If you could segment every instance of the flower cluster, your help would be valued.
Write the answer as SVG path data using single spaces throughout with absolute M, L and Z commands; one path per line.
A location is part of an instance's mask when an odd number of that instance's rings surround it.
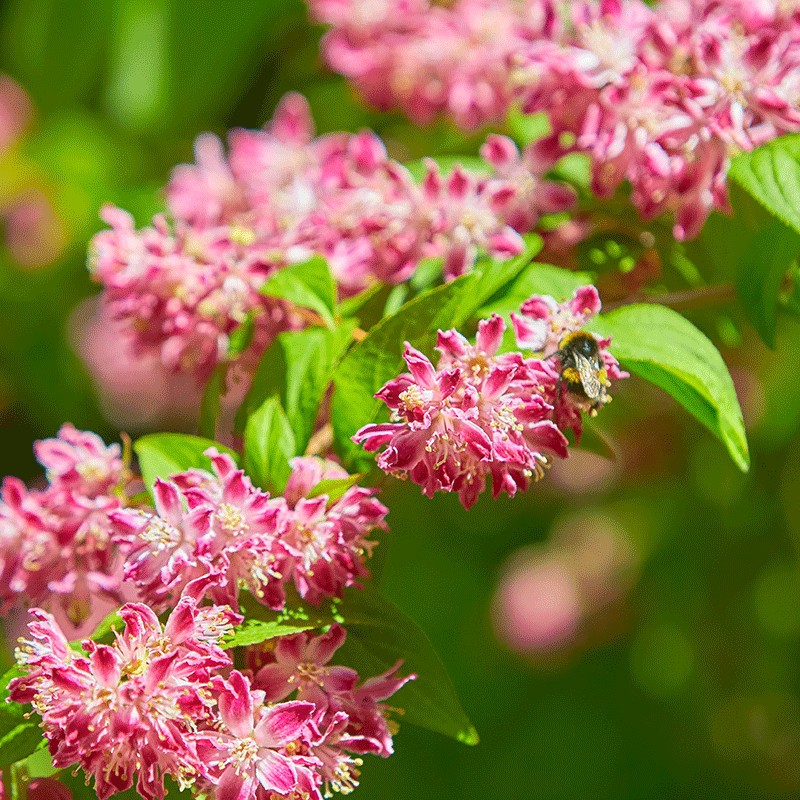
M 381 108 L 400 107 L 421 124 L 444 112 L 467 130 L 501 120 L 513 101 L 527 112 L 547 112 L 552 131 L 536 150 L 551 157 L 577 149 L 592 158 L 594 191 L 606 197 L 627 179 L 633 188 L 633 202 L 646 218 L 674 211 L 676 239 L 695 237 L 712 208 L 727 209 L 726 177 L 731 153 L 752 148 L 786 132 L 800 131 L 800 45 L 800 15 L 794 2 L 726 0 L 665 0 L 652 8 L 641 0 L 609 0 L 569 2 L 554 0 L 459 0 L 444 7 L 427 0 L 387 0 L 366 4 L 351 0 L 310 0 L 313 14 L 331 27 L 323 42 L 330 66 L 352 79 L 369 100 Z
M 364 563 L 373 545 L 367 538 L 375 528 L 383 528 L 387 510 L 374 496 L 374 490 L 353 486 L 332 503 L 328 494 L 307 496 L 321 480 L 347 478 L 347 473 L 336 465 L 311 457 L 293 459 L 293 473 L 283 496 L 273 497 L 257 488 L 229 456 L 212 448 L 208 451 L 214 474 L 196 469 L 155 482 L 155 510 L 123 508 L 110 515 L 115 539 L 128 551 L 124 575 L 138 586 L 142 598 L 156 609 L 165 609 L 186 592 L 194 596 L 208 595 L 214 602 L 237 607 L 239 590 L 244 586 L 262 603 L 275 610 L 285 607 L 285 585 L 292 583 L 301 597 L 316 604 L 325 596 L 337 596 L 369 574 Z
M 300 688 L 299 698 L 288 701 L 273 676 L 270 693 L 233 668 L 231 657 L 218 644 L 241 618 L 224 606 L 199 607 L 193 598 L 183 596 L 163 627 L 151 609 L 139 604 L 126 604 L 119 612 L 125 626 L 110 646 L 84 640 L 81 653 L 72 649 L 52 616 L 36 608 L 29 629 L 31 638 L 24 641 L 16 656 L 25 673 L 9 685 L 13 701 L 32 704 L 40 716 L 55 767 L 80 766 L 94 781 L 98 797 L 103 800 L 134 785 L 145 800 L 165 797 L 165 776 L 216 800 L 272 800 L 276 798 L 321 800 L 320 787 L 351 789 L 357 783 L 359 759 L 353 756 L 370 752 L 388 755 L 392 748 L 386 708 L 380 703 L 410 679 L 395 677 L 396 669 L 357 686 L 358 674 L 346 668 L 325 666 L 345 634 L 338 626 L 315 640 L 278 640 L 275 650 L 292 689 Z M 319 691 L 304 691 L 315 675 Z M 270 672 L 265 665 L 258 674 L 265 676 Z M 290 665 L 293 652 L 299 659 Z
M 487 476 L 491 475 L 494 496 L 526 489 L 531 479 L 538 480 L 554 457 L 567 457 L 568 442 L 562 431 L 571 428 L 580 437 L 582 411 L 593 413 L 610 399 L 606 391 L 612 381 L 626 376 L 608 350 L 609 340 L 585 334 L 590 350 L 586 360 L 597 391 L 588 391 L 571 360 L 575 359 L 568 345 L 578 330 L 596 314 L 601 305 L 595 288 L 589 286 L 577 290 L 571 300 L 560 304 L 548 296 L 533 296 L 512 319 L 518 347 L 538 354 L 527 358 L 519 351 L 500 353 L 506 325 L 498 314 L 480 323 L 474 346 L 456 330 L 439 331 L 437 349 L 440 355 L 436 369 L 426 356 L 406 343 L 404 357 L 410 371 L 386 384 L 376 395 L 391 410 L 391 422 L 365 425 L 353 438 L 371 452 L 386 446 L 376 460 L 380 468 L 399 477 L 410 477 L 430 497 L 437 491 L 455 491 L 468 509 L 484 489 Z
M 245 657 L 251 670 L 253 687 L 264 692 L 267 702 L 284 702 L 291 697 L 299 701 L 313 704 L 319 712 L 315 721 L 320 737 L 311 742 L 310 752 L 319 759 L 325 784 L 333 790 L 347 793 L 357 785 L 361 760 L 350 754 L 373 754 L 388 758 L 393 752 L 392 735 L 397 725 L 388 717 L 392 709 L 382 703 L 416 676 L 397 676 L 401 661 L 384 673 L 359 684 L 359 674 L 353 669 L 328 663 L 346 639 L 346 630 L 339 625 L 333 625 L 328 632 L 318 635 L 308 632 L 280 638 L 274 646 L 257 646 L 249 649 Z
M 125 500 L 124 489 L 130 479 L 117 444 L 107 446 L 96 434 L 78 431 L 70 424 L 62 426 L 57 438 L 36 442 L 35 449 L 37 458 L 47 471 L 48 485 L 43 489 L 28 489 L 18 478 L 6 477 L 0 490 L 0 607 L 43 605 L 69 620 L 76 628 L 89 618 L 94 605 L 106 603 L 103 613 L 121 601 L 122 557 L 109 535 L 109 515 L 122 507 Z
M 231 333 L 246 320 L 252 319 L 255 333 L 247 355 L 259 355 L 277 332 L 304 325 L 308 317 L 258 292 L 267 279 L 281 268 L 319 254 L 326 257 L 343 296 L 353 294 L 375 282 L 397 283 L 408 279 L 424 257 L 442 257 L 448 279 L 471 268 L 479 250 L 501 259 L 522 251 L 521 233 L 533 229 L 541 214 L 565 210 L 575 200 L 569 189 L 542 179 L 550 164 L 521 157 L 510 140 L 494 137 L 484 152 L 495 174 L 479 178 L 459 168 L 445 177 L 431 160 L 422 186 L 415 183 L 409 171 L 389 157 L 382 141 L 370 131 L 314 137 L 308 105 L 300 95 L 285 96 L 265 131 L 232 130 L 227 156 L 220 140 L 204 133 L 196 142 L 196 164 L 176 167 L 166 193 L 170 219 L 158 215 L 151 226 L 137 232 L 131 216 L 117 208 L 104 209 L 103 218 L 111 227 L 94 238 L 91 261 L 92 274 L 104 287 L 104 302 L 111 318 L 122 323 L 138 355 L 155 354 L 170 370 L 191 373 L 203 380 L 228 353 Z

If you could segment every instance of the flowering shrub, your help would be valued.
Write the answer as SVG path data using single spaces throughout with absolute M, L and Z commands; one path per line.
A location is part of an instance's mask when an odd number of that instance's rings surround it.
M 408 479 L 428 497 L 453 492 L 467 510 L 491 489 L 493 498 L 527 491 L 576 448 L 609 454 L 595 422 L 631 373 L 666 391 L 721 441 L 740 470 L 750 466 L 744 424 L 731 377 L 715 344 L 676 309 L 732 297 L 730 286 L 705 284 L 702 256 L 675 241 L 721 234 L 736 244 L 741 306 L 767 342 L 773 343 L 778 309 L 797 310 L 800 156 L 798 107 L 800 16 L 791 4 L 669 0 L 652 7 L 637 0 L 570 3 L 466 0 L 440 5 L 421 0 L 312 0 L 312 14 L 329 26 L 322 45 L 328 61 L 380 108 L 400 107 L 419 125 L 448 114 L 462 129 L 497 128 L 471 143 L 480 154 L 401 163 L 372 131 L 315 135 L 308 102 L 297 93 L 285 96 L 266 128 L 197 137 L 194 164 L 176 166 L 165 190 L 166 208 L 142 228 L 127 211 L 107 205 L 90 248 L 89 270 L 100 287 L 104 330 L 113 332 L 121 372 L 141 361 L 202 391 L 196 434 L 153 433 L 112 445 L 69 424 L 34 448 L 47 482 L 30 487 L 6 477 L 0 503 L 0 608 L 14 619 L 31 612 L 0 707 L 0 769 L 11 797 L 68 797 L 61 770 L 80 768 L 101 800 L 132 787 L 148 800 L 181 790 L 208 800 L 310 800 L 357 787 L 363 755 L 391 756 L 399 717 L 474 745 L 478 738 L 425 634 L 371 587 L 370 558 L 388 542 L 387 478 Z M 577 633 L 588 596 L 601 609 L 614 598 L 552 554 L 512 571 L 497 599 L 498 629 L 520 652 L 545 650 Z M 529 594 L 561 595 L 561 613 L 529 622 Z M 47 775 L 31 774 L 42 732 L 52 761 Z M 589 181 L 566 156 L 589 156 Z M 688 288 L 669 290 L 681 265 Z M 561 266 L 535 262 L 541 251 Z

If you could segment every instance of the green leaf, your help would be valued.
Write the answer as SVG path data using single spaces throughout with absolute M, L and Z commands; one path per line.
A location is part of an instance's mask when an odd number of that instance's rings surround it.
M 289 460 L 297 454 L 295 437 L 285 411 L 277 397 L 269 397 L 248 420 L 244 435 L 244 467 L 254 484 L 271 492 L 282 493 L 291 472 Z
M 527 266 L 502 293 L 491 300 L 478 311 L 478 316 L 487 317 L 493 312 L 503 315 L 519 310 L 522 303 L 533 295 L 540 294 L 550 295 L 559 300 L 570 297 L 578 287 L 592 283 L 592 276 L 585 272 L 576 272 L 545 264 L 534 263 Z
M 454 324 L 461 324 L 476 315 L 480 315 L 479 309 L 493 298 L 507 290 L 531 264 L 532 260 L 542 247 L 542 238 L 535 234 L 528 234 L 524 236 L 526 246 L 521 254 L 507 261 L 501 262 L 491 262 L 482 266 L 474 271 L 474 284 L 470 291 L 464 293 L 464 297 L 469 304 L 467 312 L 462 312 Z
M 778 306 L 784 277 L 800 252 L 800 234 L 779 222 L 775 221 L 756 234 L 751 244 L 739 261 L 737 279 L 737 291 L 743 307 L 754 327 L 767 345 L 774 349 Z
M 177 433 L 146 434 L 135 442 L 134 447 L 145 484 L 151 490 L 157 478 L 166 479 L 175 474 L 194 468 L 211 470 L 211 461 L 203 452 L 211 447 L 215 447 L 221 452 L 229 453 L 238 463 L 238 455 L 232 450 L 210 439 Z
M 333 373 L 334 390 L 331 416 L 334 432 L 334 442 L 346 465 L 354 467 L 351 471 L 364 471 L 372 463 L 372 458 L 350 439 L 362 426 L 377 419 L 384 405 L 374 398 L 374 394 L 388 381 L 402 371 L 402 352 L 404 340 L 417 344 L 434 335 L 437 327 L 450 327 L 455 306 L 464 288 L 472 282 L 472 276 L 468 275 L 423 294 L 405 304 L 396 314 L 385 318 L 372 329 L 367 337 L 355 345 L 342 360 Z
M 255 316 L 253 312 L 249 312 L 244 319 L 231 333 L 229 339 L 228 352 L 227 354 L 229 359 L 235 358 L 248 349 L 252 341 L 255 329 Z
M 12 680 L 24 674 L 22 669 L 15 665 L 0 678 L 0 770 L 27 757 L 40 745 L 43 739 L 38 723 L 38 716 L 34 715 L 29 706 L 8 701 L 9 692 L 8 687 Z M 26 713 L 31 713 L 32 719 L 26 719 Z
M 35 720 L 23 720 L 14 727 L 0 735 L 0 770 L 29 756 L 43 743 L 43 736 L 38 724 Z
M 4 710 L 19 704 L 7 704 L 6 702 L 9 695 L 8 688 L 9 683 L 14 679 L 21 676 L 25 673 L 19 666 L 15 664 L 4 673 L 0 678 L 0 719 L 2 719 Z M 2 731 L 2 723 L 0 723 L 0 731 Z
M 336 610 L 343 617 L 347 633 L 346 642 L 338 653 L 343 663 L 357 669 L 363 678 L 386 671 L 399 661 L 403 661 L 402 673 L 415 672 L 417 679 L 410 682 L 392 699 L 392 703 L 404 708 L 403 720 L 454 738 L 466 744 L 475 745 L 479 739 L 477 732 L 465 714 L 448 673 L 424 632 L 394 605 L 373 590 L 350 590 Z
M 480 176 L 489 176 L 492 172 L 492 167 L 480 157 L 468 155 L 458 155 L 454 156 L 440 156 L 412 161 L 404 164 L 416 182 L 421 182 L 427 173 L 426 161 L 431 160 L 438 164 L 442 176 L 449 176 L 457 166 L 461 166 L 464 170 Z
M 442 276 L 443 260 L 440 256 L 421 259 L 409 280 L 409 284 L 417 293 L 428 289 L 441 280 Z
M 124 626 L 123 621 L 119 614 L 119 610 L 114 610 L 107 615 L 97 626 L 90 637 L 94 642 L 111 643 L 113 640 L 113 633 L 116 631 L 121 631 Z
M 336 307 L 336 288 L 334 280 L 326 261 L 317 255 L 305 263 L 288 265 L 277 272 L 260 288 L 262 294 L 287 300 L 300 308 L 308 308 L 318 313 L 328 327 L 334 327 L 334 314 Z
M 363 472 L 340 479 L 325 479 L 321 481 L 309 491 L 306 495 L 309 499 L 323 495 L 327 495 L 328 499 L 328 506 L 339 500 L 348 490 L 359 482 L 364 476 Z
M 583 192 L 588 193 L 591 191 L 591 161 L 587 154 L 581 153 L 570 153 L 560 159 L 552 171 L 552 177 L 569 183 Z
M 340 315 L 344 318 L 356 316 L 371 300 L 385 288 L 384 284 L 380 283 L 376 283 L 361 292 L 351 297 L 342 299 L 339 304 Z
M 565 434 L 569 442 L 571 448 L 591 453 L 599 456 L 611 461 L 617 461 L 617 455 L 612 446 L 602 434 L 594 428 L 584 426 L 579 444 L 576 443 L 574 432 L 570 429 Z
M 267 621 L 259 619 L 247 619 L 236 627 L 230 636 L 223 641 L 222 645 L 223 649 L 230 649 L 235 647 L 256 645 L 277 637 L 286 636 L 312 629 L 319 626 L 315 620 L 305 623 L 287 622 L 279 619 Z
M 409 292 L 409 286 L 406 284 L 398 284 L 392 288 L 387 298 L 384 308 L 384 317 L 396 313 L 402 307 L 403 303 L 407 300 Z
M 733 383 L 720 353 L 710 340 L 692 324 L 674 310 L 655 304 L 637 304 L 623 307 L 594 319 L 589 327 L 596 333 L 613 338 L 610 350 L 626 368 L 666 391 L 722 441 L 736 464 L 743 472 L 749 469 L 749 455 L 743 420 Z
M 506 120 L 508 129 L 511 136 L 521 148 L 544 137 L 550 133 L 551 128 L 548 115 L 544 112 L 540 112 L 532 114 L 525 114 L 516 106 L 512 106 Z
M 200 434 L 210 439 L 215 439 L 217 423 L 221 409 L 221 398 L 224 390 L 227 371 L 227 364 L 222 363 L 216 366 L 204 390 L 201 402 L 199 422 Z
M 237 415 L 236 427 L 240 432 L 244 429 L 247 418 L 270 396 L 279 396 L 295 436 L 295 446 L 298 451 L 304 450 L 313 432 L 320 405 L 330 384 L 334 367 L 351 342 L 355 324 L 354 320 L 345 320 L 335 329 L 309 328 L 302 331 L 282 333 L 261 358 L 250 390 Z
M 795 134 L 778 138 L 748 153 L 742 153 L 733 159 L 728 178 L 740 186 L 773 215 L 795 231 L 800 233 L 800 135 Z

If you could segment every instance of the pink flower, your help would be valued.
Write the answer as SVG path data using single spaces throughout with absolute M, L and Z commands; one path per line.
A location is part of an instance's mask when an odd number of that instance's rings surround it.
M 344 643 L 346 632 L 341 626 L 333 625 L 327 633 L 317 636 L 309 632 L 280 638 L 274 647 L 262 646 L 248 650 L 248 661 L 256 671 L 252 684 L 265 692 L 268 700 L 284 700 L 295 692 L 297 700 L 313 702 L 316 708 L 313 728 L 316 734 L 308 743 L 308 752 L 317 758 L 322 779 L 334 789 L 338 786 L 354 788 L 357 784 L 361 761 L 348 754 L 372 753 L 386 757 L 393 752 L 391 713 L 392 709 L 382 703 L 416 676 L 397 676 L 401 663 L 396 664 L 383 674 L 358 684 L 359 676 L 353 669 L 329 665 L 337 649 Z
M 583 328 L 599 312 L 601 305 L 597 290 L 592 285 L 577 288 L 571 299 L 560 303 L 550 296 L 534 295 L 522 304 L 521 314 L 511 314 L 518 347 L 539 351 L 546 359 L 538 364 L 537 377 L 539 384 L 545 386 L 553 399 L 554 413 L 553 419 L 561 430 L 572 428 L 579 441 L 582 428 L 582 411 L 594 416 L 600 407 L 611 399 L 607 391 L 613 381 L 628 377 L 628 373 L 621 370 L 616 359 L 609 351 L 610 340 L 593 336 L 597 343 L 598 379 L 601 385 L 599 397 L 589 398 L 574 385 L 565 384 L 562 375 L 564 370 L 571 367 L 564 343 L 570 335 Z
M 198 470 L 176 475 L 171 482 L 157 480 L 154 489 L 156 512 L 128 508 L 114 514 L 113 520 L 118 538 L 130 548 L 125 569 L 127 577 L 139 586 L 143 596 L 157 608 L 162 608 L 177 598 L 193 583 L 215 602 L 236 607 L 240 586 L 246 586 L 258 600 L 273 608 L 282 608 L 284 603 L 281 569 L 283 554 L 276 541 L 284 525 L 285 506 L 282 500 L 271 500 L 269 495 L 255 488 L 242 470 L 237 469 L 231 457 L 211 449 L 206 453 L 211 457 L 214 475 Z
M 200 613 L 193 598 L 183 598 L 163 628 L 150 608 L 137 604 L 126 604 L 119 612 L 126 626 L 113 645 L 100 645 L 88 640 L 83 643 L 84 654 L 73 651 L 51 616 L 35 608 L 29 628 L 31 637 L 18 652 L 18 660 L 28 673 L 9 684 L 12 700 L 32 703 L 41 717 L 55 767 L 64 768 L 77 764 L 95 779 L 95 788 L 100 800 L 133 786 L 134 772 L 138 772 L 137 791 L 147 800 L 164 797 L 163 775 L 168 774 L 189 784 L 207 769 L 198 756 L 190 734 L 212 714 L 211 674 L 231 661 L 215 644 L 240 618 L 224 608 Z
M 576 195 L 573 189 L 567 185 L 546 180 L 542 177 L 553 167 L 552 161 L 544 157 L 535 146 L 530 146 L 521 154 L 512 140 L 492 133 L 481 148 L 481 156 L 494 167 L 495 174 L 488 184 L 489 190 L 498 204 L 504 219 L 517 232 L 527 232 L 535 229 L 542 215 L 566 211 L 576 203 Z
M 358 585 L 360 580 L 369 576 L 365 563 L 376 543 L 367 538 L 374 529 L 386 529 L 384 519 L 389 510 L 375 498 L 376 490 L 355 486 L 349 488 L 338 500 L 331 502 L 327 493 L 308 499 L 307 494 L 322 480 L 349 478 L 348 473 L 336 464 L 311 457 L 292 459 L 293 471 L 284 495 L 289 507 L 285 527 L 281 535 L 281 545 L 289 556 L 284 568 L 285 578 L 293 580 L 300 596 L 316 605 L 325 596 L 340 596 L 346 587 Z
M 331 26 L 322 43 L 329 65 L 351 79 L 368 100 L 381 108 L 400 107 L 417 123 L 426 123 L 443 113 L 467 130 L 501 120 L 514 102 L 528 112 L 546 112 L 552 133 L 529 149 L 547 160 L 575 150 L 591 156 L 594 192 L 608 198 L 625 180 L 631 184 L 633 203 L 646 218 L 665 213 L 674 215 L 674 234 L 679 240 L 696 236 L 712 209 L 728 211 L 726 180 L 731 154 L 758 146 L 782 134 L 800 131 L 800 114 L 796 101 L 800 79 L 800 15 L 792 4 L 775 1 L 664 0 L 653 7 L 639 0 L 606 0 L 560 4 L 545 0 L 522 3 L 462 0 L 446 5 L 392 0 L 371 4 L 367 12 L 351 0 L 315 0 L 311 5 L 314 16 Z M 521 178 L 509 192 L 525 193 L 524 171 L 529 167 L 534 183 L 542 179 L 538 163 L 520 165 Z M 516 230 L 533 215 L 521 202 L 507 219 Z
M 109 515 L 121 507 L 124 501 L 124 489 L 130 479 L 121 459 L 119 445 L 106 446 L 94 433 L 77 431 L 72 425 L 64 425 L 56 438 L 35 443 L 36 455 L 48 471 L 50 485 L 42 490 L 28 490 L 20 480 L 10 477 L 3 480 L 0 499 L 0 607 L 41 605 L 64 615 L 77 630 L 91 615 L 93 606 L 121 602 L 122 552 L 111 540 Z
M 119 444 L 107 446 L 95 433 L 78 431 L 73 425 L 67 423 L 59 430 L 57 438 L 40 441 L 33 446 L 37 460 L 46 468 L 48 478 L 51 484 L 90 497 L 108 493 L 121 479 L 124 469 Z
M 520 314 L 512 313 L 511 318 L 518 346 L 521 348 L 541 352 L 547 357 L 555 353 L 565 335 L 581 328 L 600 311 L 601 305 L 599 296 L 594 285 L 577 288 L 569 301 L 558 303 L 554 298 L 544 295 L 534 295 L 523 303 Z
M 297 699 L 311 701 L 320 709 L 327 709 L 329 695 L 338 695 L 353 689 L 358 680 L 358 675 L 355 670 L 339 666 L 327 666 L 335 653 L 345 640 L 346 632 L 340 625 L 334 624 L 327 633 L 317 636 L 310 633 L 303 633 L 279 638 L 274 648 L 268 654 L 273 660 L 263 665 L 256 671 L 253 681 L 255 687 L 265 692 L 266 699 L 271 702 L 280 702 L 297 690 Z
M 401 477 L 409 476 L 430 498 L 437 491 L 456 491 L 467 505 L 473 494 L 472 484 L 481 479 L 484 464 L 491 459 L 491 440 L 475 421 L 477 398 L 474 388 L 465 387 L 460 402 L 450 402 L 456 391 L 462 388 L 463 379 L 457 369 L 437 372 L 426 357 L 406 343 L 404 357 L 410 370 L 384 386 L 376 396 L 384 401 L 392 413 L 393 422 L 367 425 L 352 438 L 373 453 L 387 444 L 377 461 L 378 466 L 385 471 Z
M 216 800 L 265 800 L 275 795 L 286 796 L 303 787 L 316 787 L 311 770 L 317 760 L 297 754 L 303 742 L 312 736 L 310 727 L 315 709 L 314 704 L 296 701 L 270 706 L 263 705 L 263 692 L 253 691 L 242 673 L 233 670 L 228 680 L 220 683 L 218 703 L 221 724 L 219 733 L 202 736 L 198 745 L 205 761 L 220 777 L 211 783 Z
M 234 225 L 200 229 L 179 221 L 172 230 L 163 218 L 156 216 L 151 227 L 136 232 L 131 216 L 118 209 L 105 208 L 102 216 L 113 228 L 98 234 L 93 241 L 90 266 L 95 278 L 105 286 L 105 302 L 112 319 L 125 323 L 130 347 L 138 354 L 155 353 L 170 370 L 194 373 L 201 380 L 206 378 L 217 364 L 226 357 L 231 333 L 252 314 L 255 326 L 252 349 L 260 353 L 277 333 L 293 326 L 281 303 L 261 295 L 258 290 L 276 267 L 270 259 L 271 252 L 257 234 L 245 232 Z
M 38 778 L 33 780 L 28 784 L 27 791 L 28 800 L 72 800 L 73 796 L 71 792 L 65 785 L 54 779 L 48 778 Z
M 503 207 L 509 200 L 506 188 L 502 186 L 493 192 L 485 180 L 479 179 L 457 166 L 447 179 L 442 176 L 436 163 L 429 159 L 422 189 L 430 217 L 433 236 L 429 254 L 444 258 L 444 272 L 447 278 L 452 279 L 470 270 L 474 264 L 480 249 L 500 260 L 519 254 L 524 248 L 524 242 L 518 232 L 505 223 L 502 214 Z
M 471 344 L 456 331 L 439 332 L 440 361 L 436 370 L 426 357 L 406 344 L 405 359 L 411 371 L 390 382 L 376 395 L 386 403 L 392 413 L 392 422 L 366 425 L 353 438 L 372 452 L 387 444 L 376 463 L 384 470 L 401 477 L 408 475 L 430 497 L 437 491 L 457 491 L 463 505 L 469 509 L 484 488 L 487 475 L 492 475 L 494 496 L 527 488 L 530 478 L 539 479 L 553 456 L 566 457 L 566 440 L 552 420 L 554 395 L 546 396 L 540 380 L 539 362 L 524 360 L 519 352 L 497 356 L 506 325 L 497 315 L 480 323 L 476 346 Z

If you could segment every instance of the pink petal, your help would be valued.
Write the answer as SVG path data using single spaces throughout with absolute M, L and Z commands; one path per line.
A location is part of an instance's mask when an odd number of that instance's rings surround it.
M 527 316 L 521 316 L 511 312 L 511 320 L 514 331 L 517 344 L 519 348 L 537 351 L 544 349 L 547 338 L 547 330 L 544 320 L 538 319 L 533 319 Z
M 227 768 L 221 777 L 214 791 L 215 800 L 249 800 L 252 796 L 253 785 L 255 781 L 253 777 L 243 778 L 232 766 Z
M 309 660 L 319 665 L 324 665 L 328 663 L 334 654 L 344 642 L 347 634 L 345 629 L 340 624 L 333 624 L 329 631 L 322 635 L 314 638 L 309 644 L 306 655 Z
M 153 489 L 156 507 L 160 515 L 175 525 L 179 525 L 182 517 L 183 510 L 179 493 L 177 488 L 173 483 L 157 478 Z
M 495 134 L 490 134 L 480 150 L 481 157 L 500 170 L 510 167 L 518 161 L 520 156 L 519 151 L 513 141 L 508 137 Z
M 436 388 L 436 373 L 429 359 L 419 351 L 414 348 L 406 341 L 403 357 L 408 365 L 409 369 L 417 384 L 428 389 Z
M 297 688 L 294 683 L 289 683 L 288 679 L 293 672 L 282 665 L 275 663 L 266 665 L 258 671 L 254 682 L 257 687 L 265 692 L 266 699 L 272 702 L 279 702 L 283 700 Z
M 577 317 L 587 319 L 599 313 L 601 307 L 601 303 L 597 289 L 591 285 L 577 288 L 569 304 L 570 311 Z
M 218 702 L 222 720 L 234 736 L 241 738 L 245 738 L 253 732 L 253 707 L 249 683 L 239 671 L 233 671 L 224 690 L 220 694 Z
M 294 791 L 297 784 L 297 773 L 292 763 L 284 756 L 271 750 L 262 750 L 256 766 L 256 770 L 258 781 L 263 788 L 269 791 L 276 792 L 281 795 L 287 795 Z
M 311 703 L 292 701 L 268 708 L 262 715 L 255 729 L 255 738 L 262 747 L 281 747 L 298 738 L 304 733 L 316 710 L 315 706 Z
M 269 127 L 270 132 L 280 140 L 300 144 L 305 144 L 311 140 L 314 130 L 313 122 L 309 105 L 305 97 L 301 94 L 292 92 L 284 96 L 279 103 Z
M 492 314 L 491 318 L 483 320 L 479 323 L 476 344 L 478 350 L 490 356 L 495 354 L 501 345 L 506 326 L 502 318 L 496 314 Z

